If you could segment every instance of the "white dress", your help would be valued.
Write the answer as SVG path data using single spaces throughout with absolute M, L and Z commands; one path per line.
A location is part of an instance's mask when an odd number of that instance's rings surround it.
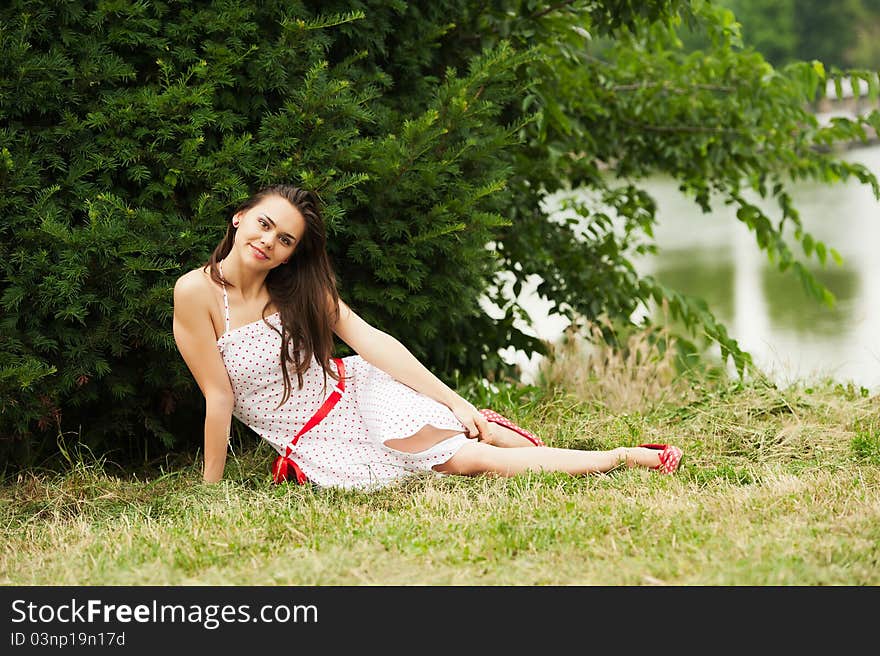
M 303 435 L 292 448 L 291 457 L 310 481 L 320 486 L 367 489 L 385 486 L 415 473 L 433 471 L 432 466 L 447 462 L 468 440 L 464 426 L 446 406 L 408 387 L 358 356 L 344 357 L 345 389 L 341 399 L 321 422 Z M 260 320 L 230 330 L 228 299 L 224 285 L 225 329 L 217 344 L 230 379 L 235 399 L 233 415 L 276 449 L 282 456 L 293 437 L 318 410 L 324 400 L 335 388 L 335 381 L 328 376 L 325 387 L 324 372 L 315 358 L 303 377 L 303 388 L 298 390 L 296 376 L 289 365 L 288 372 L 292 387 L 290 396 L 284 405 L 276 409 L 283 395 L 283 377 L 280 364 L 281 336 Z M 411 436 L 426 425 L 462 432 L 417 453 L 407 453 L 385 446 L 387 440 Z M 281 330 L 280 314 L 276 312 L 266 318 L 269 323 Z

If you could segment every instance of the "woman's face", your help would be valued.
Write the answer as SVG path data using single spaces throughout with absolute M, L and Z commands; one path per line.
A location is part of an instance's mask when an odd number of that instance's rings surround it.
M 239 223 L 235 237 L 235 248 L 240 249 L 244 261 L 263 268 L 273 268 L 287 261 L 291 256 L 306 230 L 305 220 L 299 211 L 285 199 L 280 196 L 273 195 L 265 198 L 252 208 L 236 214 L 235 218 Z

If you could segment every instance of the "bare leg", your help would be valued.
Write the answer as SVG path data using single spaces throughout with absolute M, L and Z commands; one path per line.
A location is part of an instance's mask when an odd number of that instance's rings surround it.
M 495 423 L 489 422 L 489 438 L 481 441 L 487 444 L 499 447 L 535 447 L 536 445 L 527 438 L 513 430 Z
M 528 471 L 564 472 L 572 474 L 585 474 L 609 471 L 621 465 L 649 467 L 657 466 L 660 462 L 659 451 L 640 447 L 620 447 L 605 451 L 589 451 L 548 447 L 532 449 L 501 448 L 483 443 L 467 443 L 447 462 L 433 467 L 436 471 L 448 474 L 473 475 L 488 473 L 511 476 Z
M 402 452 L 416 453 L 426 450 L 437 443 L 462 432 L 457 430 L 441 429 L 427 424 L 414 434 L 403 438 L 390 439 L 385 441 L 386 446 Z M 490 422 L 488 439 L 480 441 L 498 447 L 535 447 L 531 441 L 513 430 Z
M 460 430 L 442 429 L 429 425 L 425 425 L 413 435 L 402 438 L 398 438 L 386 440 L 384 444 L 390 448 L 403 452 L 410 453 L 417 453 L 424 451 L 438 443 L 462 432 Z

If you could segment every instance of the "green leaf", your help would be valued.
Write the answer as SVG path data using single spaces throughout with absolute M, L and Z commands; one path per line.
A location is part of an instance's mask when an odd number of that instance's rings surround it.
M 809 257 L 813 251 L 814 243 L 813 237 L 808 233 L 804 233 L 802 240 L 802 244 L 805 255 Z
M 826 247 L 824 243 L 816 241 L 815 244 L 815 248 L 817 256 L 823 267 L 826 263 Z

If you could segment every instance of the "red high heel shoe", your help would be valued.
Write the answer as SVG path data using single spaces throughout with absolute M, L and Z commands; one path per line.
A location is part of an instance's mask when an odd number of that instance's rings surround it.
M 510 429 L 524 437 L 530 441 L 536 446 L 545 446 L 542 440 L 533 434 L 510 421 L 496 412 L 490 409 L 482 409 L 478 411 L 490 422 L 496 423 Z
M 660 464 L 651 468 L 663 474 L 672 474 L 677 470 L 680 464 L 683 454 L 682 450 L 678 447 L 666 444 L 639 444 L 640 447 L 659 450 Z

